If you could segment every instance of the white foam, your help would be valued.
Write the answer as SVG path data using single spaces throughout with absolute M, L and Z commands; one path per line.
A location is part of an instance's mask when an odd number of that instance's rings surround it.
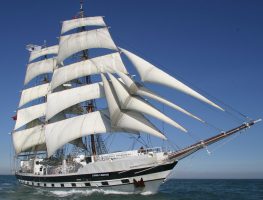
M 148 196 L 149 195 L 153 195 L 157 193 L 157 192 L 146 191 L 146 192 L 141 193 L 141 195 Z
M 106 191 L 101 190 L 104 192 L 101 192 L 107 195 L 108 194 L 124 195 L 128 195 L 133 194 L 135 193 L 129 192 L 124 192 L 112 190 L 104 190 Z
M 70 196 L 76 194 L 80 194 L 86 196 L 88 196 L 92 194 L 93 193 L 95 192 L 91 190 L 81 190 L 71 189 L 73 190 L 65 191 L 61 191 L 57 190 L 53 191 L 49 191 L 53 194 L 54 194 L 59 197 L 63 197 Z
M 85 196 L 89 196 L 95 193 L 98 193 L 106 195 L 112 195 L 110 194 L 119 195 L 127 195 L 134 194 L 131 192 L 124 192 L 113 190 L 106 190 L 98 189 L 84 190 L 72 189 L 67 191 L 59 190 L 49 191 L 53 194 L 59 197 L 65 197 L 70 196 L 75 194 L 79 194 Z

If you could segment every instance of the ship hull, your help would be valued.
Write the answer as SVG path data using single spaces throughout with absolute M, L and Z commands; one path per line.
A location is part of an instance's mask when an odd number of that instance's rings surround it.
M 23 174 L 17 173 L 16 176 L 19 182 L 23 185 L 38 188 L 53 190 L 68 190 L 72 189 L 89 190 L 94 189 L 111 190 L 123 192 L 134 193 L 146 193 L 144 192 L 156 193 L 161 185 L 177 163 L 177 161 L 166 164 L 162 164 L 155 166 L 144 168 L 139 168 L 131 170 L 125 171 L 120 171 L 110 172 L 91 174 L 79 174 L 47 175 L 43 176 L 28 174 Z

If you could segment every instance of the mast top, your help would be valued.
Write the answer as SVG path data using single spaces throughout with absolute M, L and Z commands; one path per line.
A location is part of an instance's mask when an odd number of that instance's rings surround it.
M 84 4 L 84 0 L 80 0 L 80 9 L 79 16 L 83 18 L 84 16 L 84 10 L 83 6 Z
M 83 7 L 84 1 L 82 0 L 80 0 L 80 11 L 83 11 Z

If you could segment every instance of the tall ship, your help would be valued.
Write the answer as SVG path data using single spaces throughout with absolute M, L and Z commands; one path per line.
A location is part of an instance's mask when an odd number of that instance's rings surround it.
M 107 190 L 107 189 L 133 193 L 156 192 L 163 183 L 179 161 L 204 148 L 252 126 L 260 120 L 247 119 L 238 126 L 226 131 L 221 131 L 206 139 L 198 141 L 192 145 L 177 149 L 151 146 L 150 137 L 157 138 L 162 143 L 167 142 L 167 137 L 165 131 L 161 131 L 153 121 L 159 120 L 173 127 L 175 132 L 181 132 L 186 135 L 188 130 L 182 125 L 157 108 L 151 101 L 158 102 L 177 113 L 181 113 L 205 126 L 210 125 L 206 121 L 150 89 L 151 85 L 157 84 L 161 86 L 171 88 L 171 92 L 183 93 L 202 102 L 206 105 L 219 112 L 227 112 L 226 108 L 212 101 L 174 77 L 132 52 L 116 45 L 102 16 L 88 17 L 84 14 L 83 3 L 81 3 L 80 10 L 75 18 L 62 22 L 59 43 L 53 46 L 46 46 L 28 45 L 27 48 L 30 52 L 29 62 L 27 66 L 24 85 L 15 118 L 15 125 L 12 133 L 13 145 L 16 153 L 15 176 L 22 185 L 36 188 L 57 189 L 80 189 L 85 190 L 97 188 Z M 121 151 L 110 150 L 109 145 L 105 144 L 108 138 L 112 138 L 118 135 L 134 138 L 133 145 L 125 144 L 127 148 Z M 137 72 L 137 76 L 129 73 L 128 68 L 123 59 Z M 102 50 L 103 55 L 94 56 L 97 50 Z M 123 143 L 120 138 L 116 143 Z

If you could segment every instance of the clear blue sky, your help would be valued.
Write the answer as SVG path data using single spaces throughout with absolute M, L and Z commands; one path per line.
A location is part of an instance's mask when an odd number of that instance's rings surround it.
M 239 0 L 113 0 L 88 0 L 85 6 L 86 14 L 90 16 L 103 15 L 117 44 L 141 55 L 171 74 L 188 81 L 195 88 L 200 88 L 210 94 L 208 97 L 214 96 L 254 119 L 263 117 L 263 25 L 263 1 Z M 60 31 L 60 21 L 72 18 L 79 9 L 78 0 L 65 1 L 59 0 L 22 0 L 24 1 L 15 0 L 11 1 L 2 1 L 0 9 L 1 25 L 1 35 L 0 39 L 1 57 L 0 61 L 1 71 L 1 84 L 0 147 L 0 174 L 10 173 L 10 138 L 8 134 L 12 129 L 14 124 L 11 119 L 18 104 L 24 78 L 28 55 L 25 46 L 30 43 L 42 44 L 44 39 L 51 45 L 55 44 Z M 181 178 L 263 178 L 263 136 L 262 132 L 263 124 L 262 122 L 215 151 L 209 156 L 202 151 L 181 162 L 174 171 L 174 177 Z M 160 94 L 181 105 L 225 130 L 238 124 L 230 117 L 198 102 L 175 91 L 158 86 L 152 89 L 161 89 Z M 199 138 L 205 138 L 217 133 L 214 129 L 203 127 L 192 120 L 178 113 L 165 108 L 167 114 L 180 122 Z M 192 143 L 191 138 L 180 133 L 167 125 L 164 130 L 171 141 L 183 147 Z M 213 145 L 209 150 L 215 149 L 219 145 Z

